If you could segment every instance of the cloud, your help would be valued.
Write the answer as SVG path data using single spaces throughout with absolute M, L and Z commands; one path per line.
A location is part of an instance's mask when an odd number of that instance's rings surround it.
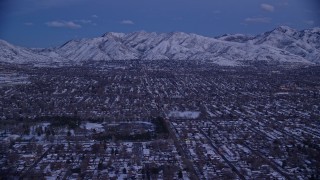
M 304 21 L 307 25 L 314 25 L 316 23 L 312 20 L 308 20 Z
M 74 20 L 74 22 L 76 22 L 84 24 L 90 24 L 93 22 L 91 20 L 81 19 L 79 20 Z
M 171 20 L 177 21 L 181 21 L 185 18 L 181 17 L 175 17 Z
M 216 14 L 220 14 L 222 12 L 219 10 L 214 10 L 213 13 Z
M 72 21 L 49 21 L 51 22 L 47 22 L 46 25 L 49 27 L 57 27 L 66 28 L 73 29 L 77 29 L 82 27 L 81 25 L 76 23 Z
M 271 18 L 267 18 L 265 17 L 263 18 L 247 18 L 246 17 L 245 22 L 250 23 L 270 23 L 271 22 Z
M 98 16 L 94 14 L 95 15 L 91 15 L 92 18 L 98 18 Z
M 134 24 L 134 22 L 130 20 L 124 20 L 120 22 L 121 24 L 132 25 Z
M 289 0 L 280 0 L 282 1 L 278 1 L 277 4 L 278 6 L 282 6 L 285 7 L 289 5 Z
M 269 4 L 264 4 L 264 3 L 259 6 L 264 10 L 269 12 L 273 12 L 275 9 L 275 7 Z
M 33 26 L 35 24 L 31 22 L 25 22 L 24 25 L 29 26 Z

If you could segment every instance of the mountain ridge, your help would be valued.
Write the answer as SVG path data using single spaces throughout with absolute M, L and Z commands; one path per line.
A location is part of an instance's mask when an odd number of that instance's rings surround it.
M 238 65 L 242 65 L 244 61 L 265 61 L 285 63 L 312 64 L 320 64 L 320 28 L 315 28 L 298 31 L 286 26 L 281 26 L 270 31 L 253 36 L 240 34 L 223 35 L 215 38 L 202 36 L 197 34 L 180 32 L 162 33 L 140 31 L 124 34 L 126 33 L 109 32 L 105 33 L 99 37 L 92 38 L 74 39 L 54 48 L 40 48 L 34 49 L 15 46 L 3 40 L 0 40 L 0 61 L 10 63 L 49 63 L 76 63 L 90 60 L 95 61 L 122 60 L 131 60 L 135 59 L 148 60 L 198 60 L 211 62 L 220 65 L 234 66 Z

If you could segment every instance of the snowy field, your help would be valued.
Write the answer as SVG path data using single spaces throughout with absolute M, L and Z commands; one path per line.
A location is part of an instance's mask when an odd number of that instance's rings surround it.
M 1 73 L 0 71 L 0 86 L 7 85 L 25 84 L 29 83 L 28 76 L 24 75 L 22 75 L 14 73 Z
M 176 118 L 191 119 L 195 119 L 199 117 L 200 113 L 201 112 L 195 111 L 170 111 L 167 116 L 169 117 Z

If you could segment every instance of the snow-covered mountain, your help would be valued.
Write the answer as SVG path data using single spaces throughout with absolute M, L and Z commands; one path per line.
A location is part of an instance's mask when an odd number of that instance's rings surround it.
M 262 61 L 282 62 L 307 64 L 320 63 L 320 28 L 316 28 L 300 31 L 295 30 L 288 27 L 282 26 L 271 31 L 255 36 L 244 35 L 240 34 L 230 35 L 225 35 L 215 38 L 206 37 L 194 34 L 190 34 L 181 32 L 165 33 L 159 33 L 135 32 L 127 34 L 110 32 L 96 38 L 75 40 L 69 41 L 59 47 L 47 49 L 30 49 L 14 46 L 4 41 L 0 40 L 0 61 L 12 63 L 34 63 L 73 62 L 111 60 L 129 60 L 133 59 L 152 60 L 203 60 L 215 63 L 221 65 L 240 65 L 245 61 Z
M 66 64 L 71 61 L 65 58 L 64 58 L 50 49 L 31 49 L 15 46 L 5 41 L 1 40 L 0 41 L 0 62 L 10 63 L 23 64 L 29 64 L 49 66 L 52 65 L 61 65 Z
M 320 62 L 320 28 L 316 28 L 299 31 L 286 26 L 281 26 L 275 29 L 256 36 L 255 37 L 243 35 L 241 36 L 236 36 L 232 35 L 218 38 L 221 39 L 232 42 L 237 42 L 241 41 L 241 43 L 248 43 L 260 46 L 260 45 L 272 47 L 280 49 L 284 52 L 293 54 L 303 58 L 311 62 L 319 64 Z

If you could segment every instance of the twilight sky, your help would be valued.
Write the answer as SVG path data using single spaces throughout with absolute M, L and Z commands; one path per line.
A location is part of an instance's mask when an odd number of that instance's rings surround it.
M 305 29 L 320 26 L 320 0 L 0 0 L 0 38 L 16 45 L 28 47 L 49 47 L 58 46 L 71 39 L 96 37 L 108 32 L 131 32 L 143 30 L 149 32 L 165 32 L 180 31 L 194 33 L 206 36 L 213 37 L 227 33 L 233 33 L 256 34 L 271 30 L 278 26 L 283 25 L 289 26 L 296 29 Z

